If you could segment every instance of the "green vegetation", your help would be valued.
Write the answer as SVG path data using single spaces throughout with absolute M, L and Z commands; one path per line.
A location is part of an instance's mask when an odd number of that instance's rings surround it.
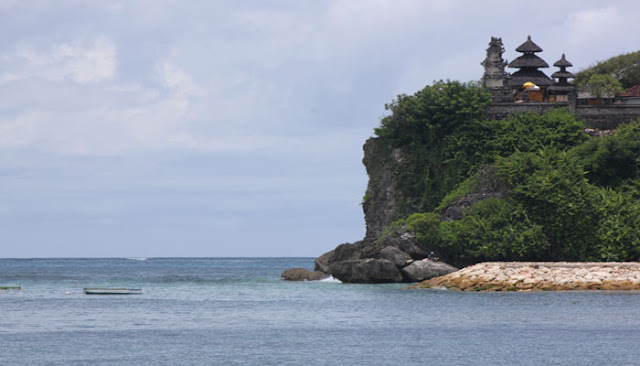
M 472 164 L 473 157 L 460 155 L 473 155 L 474 151 L 463 151 L 457 146 L 457 141 L 464 138 L 463 134 L 477 126 L 479 121 L 483 119 L 485 110 L 491 104 L 491 95 L 487 90 L 472 84 L 466 84 L 454 81 L 440 81 L 428 86 L 411 96 L 402 95 L 384 107 L 392 113 L 381 120 L 381 127 L 375 129 L 375 133 L 381 137 L 392 141 L 394 146 L 402 148 L 403 156 L 402 162 L 395 173 L 395 184 L 404 193 L 400 196 L 405 200 L 399 202 L 398 217 L 406 216 L 414 212 L 430 211 L 440 202 L 441 198 L 459 182 L 467 177 Z
M 621 55 L 610 58 L 586 69 L 576 73 L 576 77 L 575 82 L 579 85 L 585 84 L 594 75 L 611 76 L 618 80 L 623 88 L 629 88 L 640 83 L 640 51 Z
M 588 92 L 593 96 L 597 98 L 606 97 L 612 97 L 624 93 L 624 89 L 621 83 L 615 76 L 611 75 L 593 74 L 587 79 L 585 79 L 577 84 L 580 90 Z
M 614 133 L 600 138 L 590 138 L 584 133 L 582 124 L 566 109 L 558 109 L 543 115 L 526 113 L 503 120 L 487 120 L 483 118 L 488 101 L 486 92 L 474 85 L 451 82 L 440 82 L 411 96 L 401 96 L 387 108 L 393 113 L 384 119 L 376 132 L 380 138 L 387 139 L 403 151 L 403 159 L 394 174 L 396 186 L 404 200 L 398 210 L 399 219 L 386 231 L 386 235 L 393 235 L 400 230 L 414 231 L 419 245 L 435 251 L 444 260 L 459 266 L 485 261 L 521 260 L 526 261 L 640 261 L 640 121 L 622 126 Z M 482 197 L 469 207 L 462 207 L 464 214 L 460 220 L 441 221 L 445 210 L 461 199 L 475 194 Z M 468 101 L 471 106 L 459 111 L 455 108 Z

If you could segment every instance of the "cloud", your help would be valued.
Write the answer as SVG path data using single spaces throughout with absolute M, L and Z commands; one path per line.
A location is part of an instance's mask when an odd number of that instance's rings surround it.
M 165 61 L 157 65 L 158 74 L 163 85 L 171 91 L 176 98 L 187 99 L 202 96 L 204 92 L 194 81 L 192 76 L 186 72 L 178 68 L 176 65 L 169 61 Z
M 116 72 L 117 57 L 115 44 L 106 37 L 99 37 L 86 44 L 79 42 L 66 42 L 51 45 L 47 50 L 41 51 L 32 46 L 20 46 L 11 53 L 3 55 L 4 64 L 11 64 L 13 68 L 12 72 L 7 72 L 0 76 L 0 83 L 30 78 L 41 78 L 48 81 L 57 82 L 70 81 L 81 84 L 96 83 L 113 79 Z
M 584 10 L 568 15 L 566 22 L 568 34 L 568 38 L 573 44 L 582 45 L 592 44 L 610 38 L 610 32 L 618 27 L 619 24 L 623 22 L 623 18 L 616 6 L 609 6 L 605 8 L 590 9 Z

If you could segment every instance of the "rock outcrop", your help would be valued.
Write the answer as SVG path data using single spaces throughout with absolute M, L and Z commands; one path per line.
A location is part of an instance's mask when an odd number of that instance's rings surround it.
M 344 282 L 365 283 L 408 282 L 414 282 L 449 273 L 457 269 L 442 262 L 423 261 L 429 254 L 428 250 L 417 245 L 413 234 L 400 231 L 387 234 L 381 239 L 371 242 L 364 240 L 351 244 L 347 243 L 337 246 L 334 250 L 324 254 L 316 259 L 316 270 L 323 271 Z
M 507 194 L 507 187 L 498 176 L 495 166 L 485 166 L 478 171 L 476 176 L 477 182 L 474 192 L 458 198 L 451 203 L 444 211 L 440 218 L 444 221 L 452 221 L 461 219 L 469 208 L 483 200 L 491 198 L 504 198 Z
M 380 252 L 380 258 L 389 260 L 394 263 L 397 268 L 402 268 L 410 264 L 413 260 L 410 255 L 393 246 L 385 246 Z
M 366 191 L 362 204 L 366 226 L 365 242 L 371 242 L 381 237 L 386 227 L 395 220 L 401 195 L 398 191 L 394 177 L 394 172 L 402 162 L 403 154 L 401 148 L 394 148 L 390 142 L 377 138 L 369 138 L 363 146 L 364 154 L 363 160 L 369 179 Z
M 458 269 L 443 262 L 423 260 L 413 262 L 400 270 L 406 282 L 415 282 L 422 281 L 436 277 L 443 276 L 458 270 Z
M 329 273 L 329 261 L 334 252 L 333 250 L 322 255 L 315 260 L 315 266 L 314 271 L 319 271 L 327 273 Z
M 559 290 L 640 290 L 640 263 L 613 262 L 593 263 L 563 262 L 488 262 L 474 265 L 447 275 L 430 279 L 410 287 L 413 288 L 423 288 L 444 287 L 451 290 L 472 291 L 526 291 Z
M 353 243 L 340 244 L 333 250 L 322 255 L 315 260 L 315 271 L 326 273 L 344 282 L 364 283 L 413 282 L 432 277 L 433 270 L 424 268 L 418 263 L 407 269 L 414 262 L 427 258 L 431 250 L 429 247 L 418 245 L 414 234 L 400 229 L 390 233 L 384 233 L 390 224 L 399 218 L 400 212 L 408 211 L 407 204 L 416 200 L 404 197 L 396 182 L 397 171 L 403 169 L 403 149 L 393 147 L 390 141 L 371 137 L 363 146 L 364 154 L 363 162 L 369 176 L 368 186 L 362 203 L 366 226 L 366 233 L 363 240 Z M 446 266 L 450 270 L 454 267 Z
M 317 271 L 311 272 L 305 269 L 301 268 L 292 268 L 294 269 L 289 269 L 283 272 L 281 276 L 282 279 L 290 281 L 313 281 L 320 280 L 330 277 L 327 273 L 321 271 Z
M 349 260 L 332 263 L 330 267 L 330 272 L 332 276 L 344 282 L 355 283 L 385 283 L 402 282 L 403 278 L 400 272 L 394 263 L 386 259 L 375 259 L 370 258 L 364 259 Z

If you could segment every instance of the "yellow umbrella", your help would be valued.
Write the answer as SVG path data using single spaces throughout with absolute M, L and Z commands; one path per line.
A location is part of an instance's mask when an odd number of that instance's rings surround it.
M 529 89 L 535 87 L 536 85 L 532 82 L 529 81 L 529 82 L 524 83 L 523 86 L 525 89 Z

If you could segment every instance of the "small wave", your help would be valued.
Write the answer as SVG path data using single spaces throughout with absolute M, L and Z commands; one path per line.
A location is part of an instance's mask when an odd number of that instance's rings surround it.
M 329 277 L 319 280 L 316 282 L 334 283 L 341 283 L 343 282 L 339 280 L 330 275 Z
M 125 259 L 131 260 L 144 261 L 145 261 L 149 259 L 150 258 L 144 257 L 130 257 Z
M 429 289 L 443 291 L 448 291 L 448 289 L 444 286 L 434 286 L 436 287 L 432 287 Z

